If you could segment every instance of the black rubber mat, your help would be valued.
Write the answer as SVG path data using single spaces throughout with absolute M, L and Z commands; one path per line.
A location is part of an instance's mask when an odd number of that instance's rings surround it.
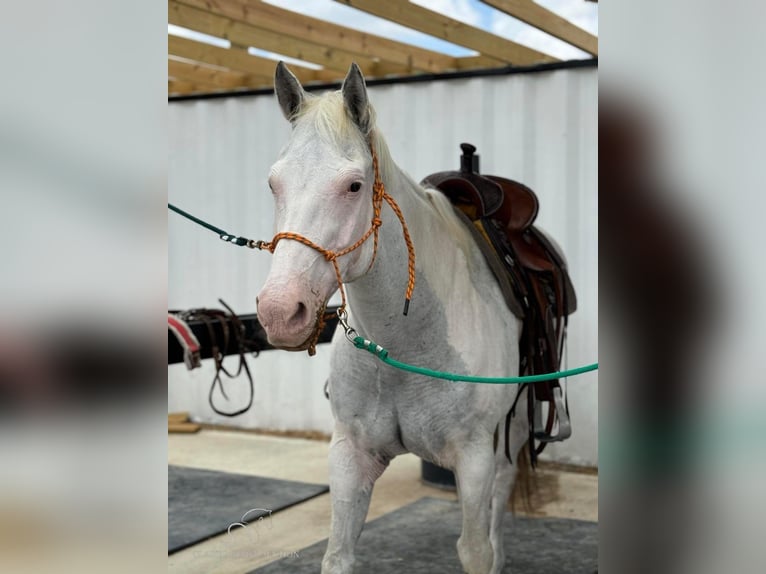
M 439 499 L 423 498 L 416 502 L 379 518 L 366 525 L 358 543 L 355 572 L 361 574 L 391 574 L 405 572 L 409 574 L 459 574 L 463 573 L 455 546 L 461 530 L 461 511 L 458 503 Z M 504 572 L 531 574 L 593 574 L 598 568 L 598 523 L 554 518 L 525 518 L 507 516 L 505 522 L 505 545 L 507 560 Z M 318 574 L 327 542 L 325 540 L 249 573 L 251 574 Z
M 168 466 L 168 554 L 172 553 L 216 535 L 227 532 L 230 525 L 238 523 L 247 524 L 328 491 L 329 486 L 227 473 L 176 466 Z

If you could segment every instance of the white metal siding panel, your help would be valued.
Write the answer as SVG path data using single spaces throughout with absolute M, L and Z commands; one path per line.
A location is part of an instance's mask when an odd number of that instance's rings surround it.
M 578 311 L 570 318 L 568 364 L 574 367 L 597 359 L 597 70 L 588 68 L 496 77 L 375 86 L 368 90 L 395 161 L 418 180 L 430 173 L 459 167 L 459 142 L 469 141 L 478 147 L 482 172 L 520 180 L 536 191 L 542 203 L 538 222 L 564 248 L 578 295 Z M 169 104 L 169 200 L 229 231 L 259 238 L 272 236 L 272 201 L 266 185 L 268 170 L 291 132 L 272 95 L 179 102 Z M 213 415 L 207 405 L 208 386 L 212 378 L 212 365 L 189 374 L 182 365 L 169 367 L 169 409 L 190 411 L 198 419 L 260 428 L 332 430 L 332 416 L 321 389 L 329 371 L 329 348 L 320 346 L 316 357 L 270 351 L 250 362 L 255 378 L 256 395 L 253 410 L 233 421 Z M 217 305 L 219 296 L 241 313 L 254 311 L 256 294 L 265 280 L 270 262 L 268 255 L 224 244 L 211 233 L 169 213 L 169 309 Z M 597 374 L 591 372 L 568 383 L 574 431 L 571 439 L 562 444 L 551 444 L 547 453 L 556 460 L 587 464 L 597 464 Z M 244 379 L 226 385 L 235 406 L 248 398 Z

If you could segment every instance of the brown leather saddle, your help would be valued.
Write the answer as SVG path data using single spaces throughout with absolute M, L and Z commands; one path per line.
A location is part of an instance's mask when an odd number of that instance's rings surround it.
M 567 270 L 566 261 L 559 247 L 539 229 L 533 225 L 539 211 L 539 201 L 534 192 L 523 184 L 506 178 L 479 174 L 478 159 L 474 145 L 463 143 L 460 170 L 435 173 L 425 178 L 420 184 L 438 189 L 447 196 L 474 237 L 499 283 L 509 309 L 524 322 L 519 347 L 521 359 L 519 375 L 546 373 L 560 370 L 568 317 L 576 308 L 576 295 Z M 527 406 L 530 423 L 530 451 L 533 464 L 548 442 L 564 440 L 572 434 L 567 404 L 558 380 L 520 385 L 518 397 L 524 387 L 529 388 Z M 507 424 L 513 416 L 518 399 L 507 415 Z M 506 454 L 510 457 L 506 435 Z

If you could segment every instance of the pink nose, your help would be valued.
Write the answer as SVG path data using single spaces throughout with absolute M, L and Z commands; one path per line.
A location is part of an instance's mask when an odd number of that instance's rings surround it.
M 285 347 L 297 347 L 306 341 L 312 333 L 316 322 L 316 308 L 303 298 L 304 292 L 289 285 L 281 285 L 267 284 L 256 299 L 258 318 L 267 333 L 269 342 L 274 346 Z

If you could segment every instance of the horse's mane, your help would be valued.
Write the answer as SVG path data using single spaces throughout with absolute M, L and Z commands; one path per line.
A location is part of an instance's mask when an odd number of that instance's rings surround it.
M 393 160 L 386 142 L 380 130 L 374 128 L 372 133 L 375 147 L 377 151 L 380 170 L 383 181 L 395 181 L 396 175 L 402 181 L 407 183 L 408 190 L 417 200 L 423 212 L 428 212 L 435 215 L 454 240 L 457 246 L 464 254 L 467 260 L 471 262 L 470 253 L 475 241 L 465 227 L 464 223 L 458 218 L 450 201 L 444 194 L 434 188 L 425 188 L 418 183 L 406 172 L 397 166 Z M 417 234 L 420 229 L 425 233 L 429 233 L 430 225 L 413 225 L 413 232 Z
M 424 210 L 430 210 L 444 225 L 469 260 L 469 253 L 474 240 L 461 221 L 455 214 L 452 205 L 443 193 L 437 190 L 424 188 L 394 163 L 387 144 L 376 124 L 376 112 L 370 104 L 370 135 L 377 152 L 380 171 L 384 181 L 404 180 L 408 185 L 410 191 L 418 199 Z M 306 99 L 300 111 L 294 119 L 304 118 L 311 122 L 322 140 L 338 149 L 348 151 L 368 146 L 366 137 L 345 111 L 341 90 L 316 96 L 312 94 L 306 94 Z

